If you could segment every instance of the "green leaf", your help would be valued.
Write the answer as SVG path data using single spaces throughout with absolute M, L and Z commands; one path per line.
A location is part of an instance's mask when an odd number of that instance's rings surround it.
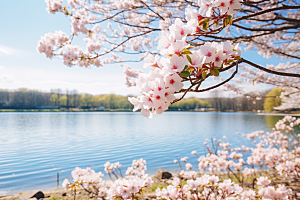
M 215 73 L 214 69 L 213 71 L 212 69 L 210 72 L 211 75 L 216 76 Z
M 203 29 L 206 30 L 207 30 L 208 23 L 205 22 L 203 25 Z
M 184 69 L 185 71 L 188 67 L 188 65 L 185 65 Z
M 190 76 L 190 72 L 186 71 L 183 71 L 179 74 L 183 77 L 187 77 Z
M 237 56 L 236 59 L 238 59 L 238 60 L 242 58 L 239 56 Z
M 217 69 L 213 69 L 214 73 L 215 76 L 219 76 L 219 71 Z
M 201 23 L 205 23 L 209 22 L 210 19 L 208 18 L 204 19 L 203 18 L 200 22 L 199 20 L 199 25 L 203 24 Z
M 187 58 L 190 63 L 191 65 L 192 63 L 192 61 L 190 56 L 188 55 L 186 55 Z
M 229 20 L 233 18 L 231 17 L 233 16 L 229 15 L 227 16 Z
M 192 52 L 188 49 L 184 48 L 181 52 L 181 54 L 184 54 L 182 55 L 187 54 L 192 54 Z
M 206 77 L 206 72 L 203 72 L 202 75 L 203 79 L 207 78 Z
M 235 61 L 233 60 L 228 60 L 227 63 L 231 63 Z

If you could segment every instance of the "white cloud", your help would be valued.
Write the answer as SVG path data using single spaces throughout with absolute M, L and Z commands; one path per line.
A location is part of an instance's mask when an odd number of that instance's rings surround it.
M 11 55 L 17 53 L 15 52 L 19 52 L 17 50 L 12 48 L 0 45 L 0 55 Z
M 14 83 L 15 80 L 13 76 L 6 74 L 1 74 L 0 72 L 0 82 L 5 83 Z
M 83 87 L 87 87 L 104 86 L 108 86 L 109 84 L 110 83 L 95 82 L 89 83 L 75 82 L 71 82 L 56 80 L 48 80 L 46 81 L 35 81 L 39 84 L 43 84 L 52 85 L 52 84 L 56 85 L 69 86 L 75 87 L 79 86 Z

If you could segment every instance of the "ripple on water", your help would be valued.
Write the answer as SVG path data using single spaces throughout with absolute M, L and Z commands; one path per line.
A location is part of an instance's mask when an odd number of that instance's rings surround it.
M 157 115 L 151 120 L 142 117 L 139 113 L 115 112 L 111 113 L 107 112 L 55 113 L 25 113 L 0 113 L 0 194 L 17 193 L 21 191 L 45 188 L 52 189 L 56 188 L 56 173 L 60 171 L 60 182 L 70 177 L 71 172 L 76 166 L 83 167 L 91 167 L 97 171 L 103 171 L 103 164 L 108 161 L 113 162 L 120 162 L 123 166 L 123 171 L 130 166 L 133 159 L 143 158 L 147 160 L 148 172 L 153 174 L 159 167 L 169 170 L 179 169 L 172 163 L 176 156 L 181 157 L 187 156 L 193 158 L 188 161 L 197 167 L 197 158 L 191 155 L 191 150 L 197 150 L 198 155 L 203 155 L 206 151 L 203 145 L 205 138 L 216 138 L 221 139 L 223 135 L 227 135 L 227 140 L 235 146 L 242 144 L 252 145 L 248 140 L 234 134 L 235 132 L 246 133 L 257 130 L 270 130 L 272 125 L 267 117 L 262 115 L 239 113 L 211 113 L 189 112 L 167 112 L 162 115 Z M 274 124 L 281 116 L 268 116 Z

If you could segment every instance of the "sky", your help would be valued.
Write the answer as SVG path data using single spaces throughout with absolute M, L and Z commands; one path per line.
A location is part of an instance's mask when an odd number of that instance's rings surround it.
M 123 69 L 119 64 L 108 65 L 103 67 L 98 68 L 94 66 L 90 68 L 83 68 L 76 66 L 70 68 L 64 65 L 59 58 L 47 59 L 44 54 L 37 53 L 36 47 L 40 37 L 47 33 L 61 30 L 70 34 L 70 24 L 69 19 L 60 13 L 56 14 L 48 14 L 46 10 L 46 3 L 42 0 L 31 0 L 25 1 L 23 0 L 1 1 L 0 15 L 0 89 L 7 89 L 14 90 L 20 88 L 34 89 L 47 92 L 52 89 L 59 88 L 63 90 L 69 89 L 70 90 L 76 89 L 79 93 L 100 94 L 104 94 L 137 95 L 137 90 L 133 87 L 128 88 L 125 84 Z M 277 64 L 281 61 L 275 58 L 269 59 L 265 59 L 254 51 L 243 52 L 242 56 L 264 66 L 267 64 Z M 264 85 L 256 85 L 248 84 L 245 89 L 247 92 L 272 88 L 272 86 Z M 210 97 L 210 92 L 198 94 L 191 94 L 186 97 L 194 96 L 199 97 Z M 131 67 L 143 69 L 141 63 L 134 63 Z M 209 79 L 204 85 L 205 87 L 217 82 Z

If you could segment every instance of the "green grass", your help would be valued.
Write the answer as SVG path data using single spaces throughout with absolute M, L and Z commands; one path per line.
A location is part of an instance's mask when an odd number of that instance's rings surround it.
M 152 184 L 152 186 L 144 189 L 144 192 L 153 192 L 158 188 L 162 189 L 163 188 L 167 188 L 167 186 L 160 184 Z

